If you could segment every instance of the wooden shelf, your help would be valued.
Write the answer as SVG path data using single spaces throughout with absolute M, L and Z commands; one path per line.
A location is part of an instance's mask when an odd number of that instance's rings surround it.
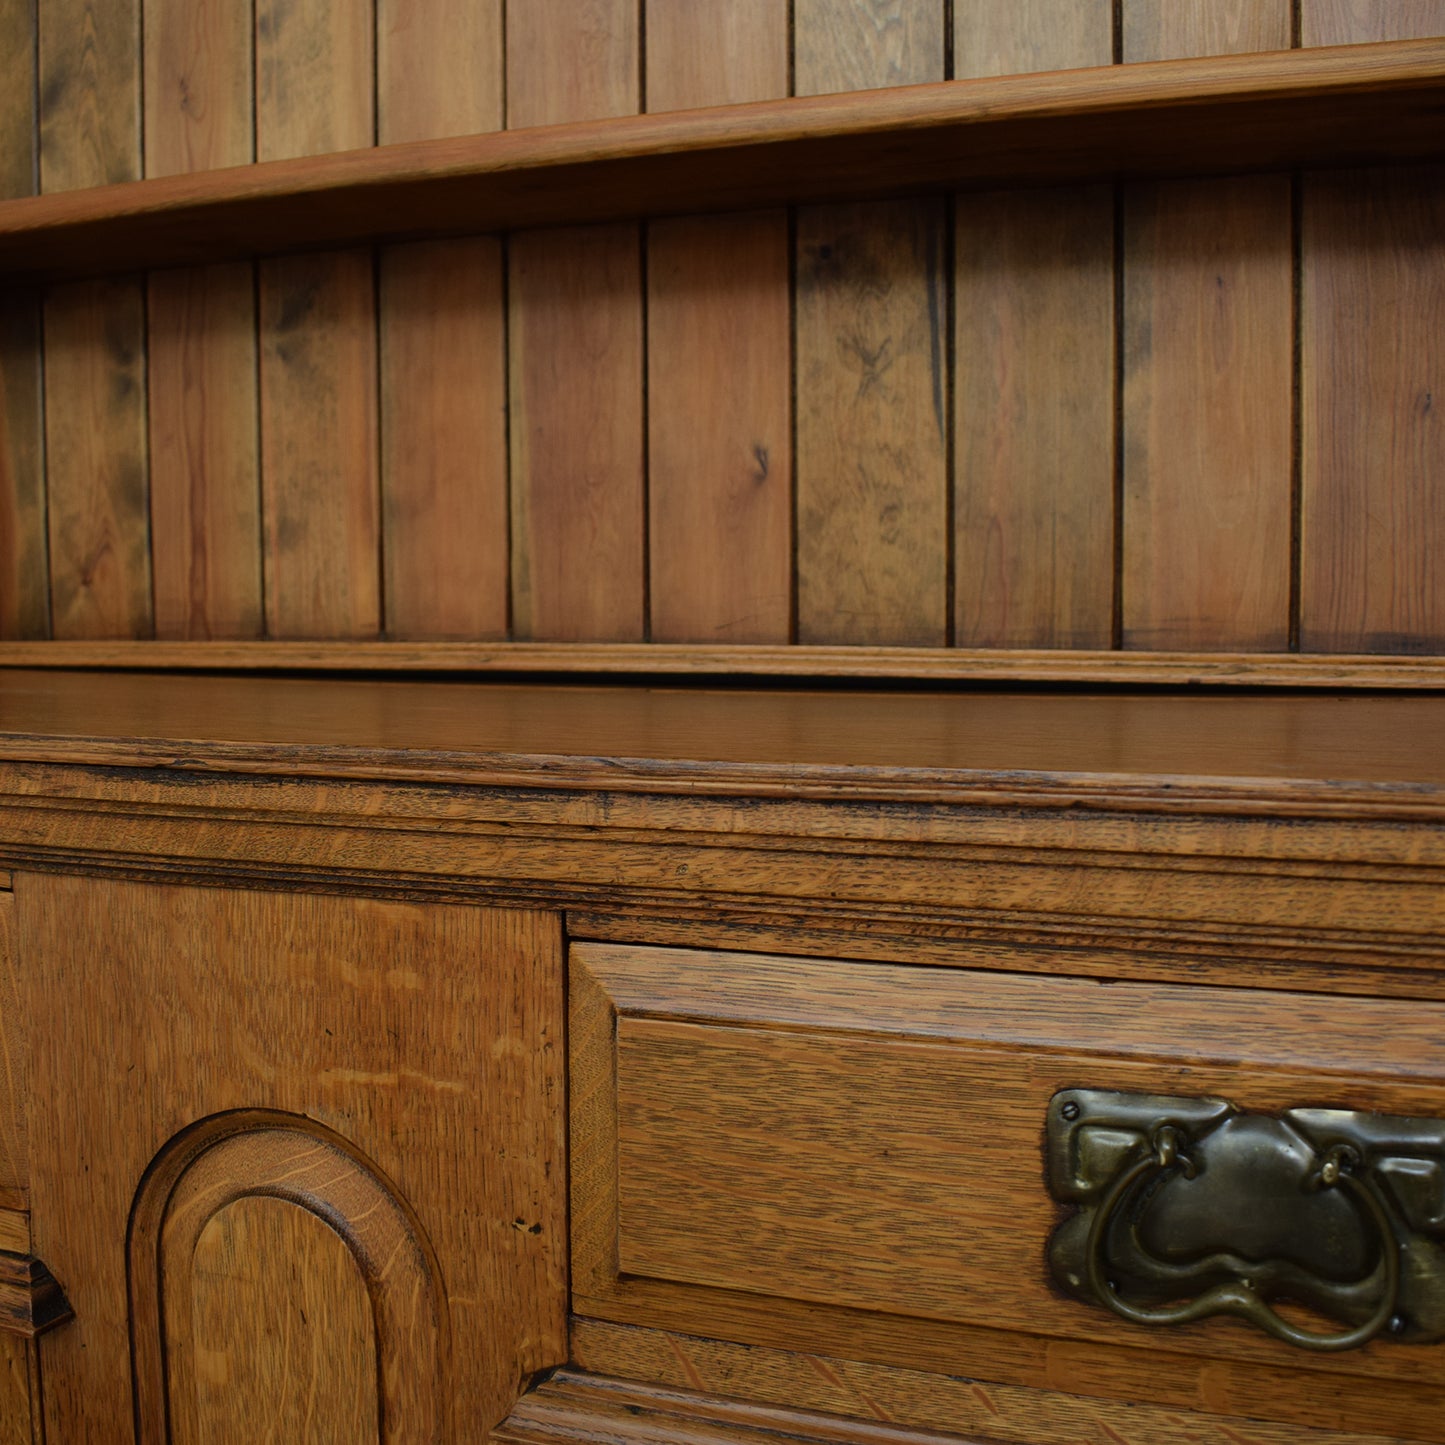
M 600 121 L 399 145 L 161 178 L 0 203 L 0 273 L 51 279 L 313 248 L 633 217 L 973 187 L 1416 160 L 1445 156 L 1445 38 L 1162 62 L 954 82 Z
M 478 682 L 426 683 L 403 679 L 294 678 L 18 671 L 0 672 L 0 762 L 76 764 L 86 766 L 634 792 L 949 801 L 1004 794 L 1047 806 L 1272 806 L 1445 814 L 1445 752 L 1420 741 L 1440 736 L 1445 700 L 1438 697 L 994 692 L 980 694 Z
M 1276 687 L 1362 690 L 1445 691 L 1445 658 L 1390 655 L 1142 652 L 1038 649 L 634 643 L 319 641 L 62 641 L 0 642 L 0 668 L 260 672 L 339 672 L 687 678 L 782 678 L 924 683 L 929 685 L 1020 684 L 1174 687 Z

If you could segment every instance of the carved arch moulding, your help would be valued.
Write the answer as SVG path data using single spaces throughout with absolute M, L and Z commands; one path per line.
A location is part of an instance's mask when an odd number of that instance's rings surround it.
M 199 1439 L 194 1304 L 194 1262 L 204 1234 L 234 1206 L 256 1200 L 294 1209 L 298 1226 L 339 1241 L 349 1259 L 374 1349 L 376 1400 L 364 1410 L 384 1445 L 426 1445 L 446 1439 L 451 1349 L 447 1301 L 434 1251 L 417 1216 L 386 1175 L 341 1135 L 312 1119 L 272 1110 L 241 1110 L 213 1115 L 183 1130 L 164 1145 L 148 1167 L 133 1202 L 127 1246 L 133 1372 L 139 1445 L 166 1445 L 171 1439 Z

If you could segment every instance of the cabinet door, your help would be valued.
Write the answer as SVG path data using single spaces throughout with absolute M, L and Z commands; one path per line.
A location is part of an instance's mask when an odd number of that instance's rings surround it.
M 528 1375 L 565 1359 L 565 1217 L 562 1119 L 560 923 L 554 914 L 443 905 L 26 875 L 16 879 L 22 986 L 31 1027 L 31 1194 L 34 1246 L 67 1290 L 76 1319 L 39 1342 L 49 1445 L 116 1441 L 430 1441 L 479 1439 L 507 1410 Z

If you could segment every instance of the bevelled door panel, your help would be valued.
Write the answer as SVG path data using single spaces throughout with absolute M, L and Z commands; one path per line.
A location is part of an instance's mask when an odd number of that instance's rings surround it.
M 16 885 L 27 1013 L 33 1024 L 31 1198 L 35 1246 L 67 1291 L 76 1319 L 40 1343 L 48 1445 L 272 1440 L 421 1442 L 483 1439 L 531 1374 L 565 1359 L 565 1216 L 562 1120 L 560 921 L 543 913 L 25 875 Z
M 172 1439 L 189 1442 L 214 1442 L 234 1438 L 314 1441 L 319 1445 L 378 1439 L 377 1349 L 365 1281 L 343 1238 L 317 1215 L 275 1197 L 253 1196 L 236 1200 L 211 1219 L 180 1268 L 191 1270 L 191 1289 L 176 1291 L 178 1308 L 167 1312 L 166 1341 Z

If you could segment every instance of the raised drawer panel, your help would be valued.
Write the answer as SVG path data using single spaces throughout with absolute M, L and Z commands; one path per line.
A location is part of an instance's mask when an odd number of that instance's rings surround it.
M 1258 1115 L 1315 1105 L 1437 1119 L 1445 1115 L 1445 1006 L 1393 1001 L 1325 998 L 1260 990 L 1182 987 L 605 945 L 575 945 L 572 952 L 574 1307 L 579 1314 L 779 1345 L 786 1322 L 806 1321 L 819 1349 L 853 1358 L 1009 1379 L 1011 1341 L 1027 1335 L 1112 1351 L 1124 1368 L 1101 1392 L 1137 1390 L 1130 1377 L 1167 1352 L 1174 1382 L 1216 1370 L 1259 1387 L 1285 1370 L 1340 1398 L 1352 1390 L 1355 1429 L 1379 1387 L 1405 1405 L 1409 1391 L 1440 1376 L 1441 1346 L 1389 1342 L 1331 1355 L 1307 1353 L 1226 1318 L 1173 1328 L 1134 1325 L 1065 1295 L 1049 1273 L 1047 1241 L 1070 1211 L 1049 1193 L 1044 1135 L 1051 1099 L 1065 1088 L 1221 1098 Z M 1304 1387 L 1257 1396 L 1261 1415 L 1290 1421 Z M 1328 1423 L 1301 1403 L 1300 1424 Z

